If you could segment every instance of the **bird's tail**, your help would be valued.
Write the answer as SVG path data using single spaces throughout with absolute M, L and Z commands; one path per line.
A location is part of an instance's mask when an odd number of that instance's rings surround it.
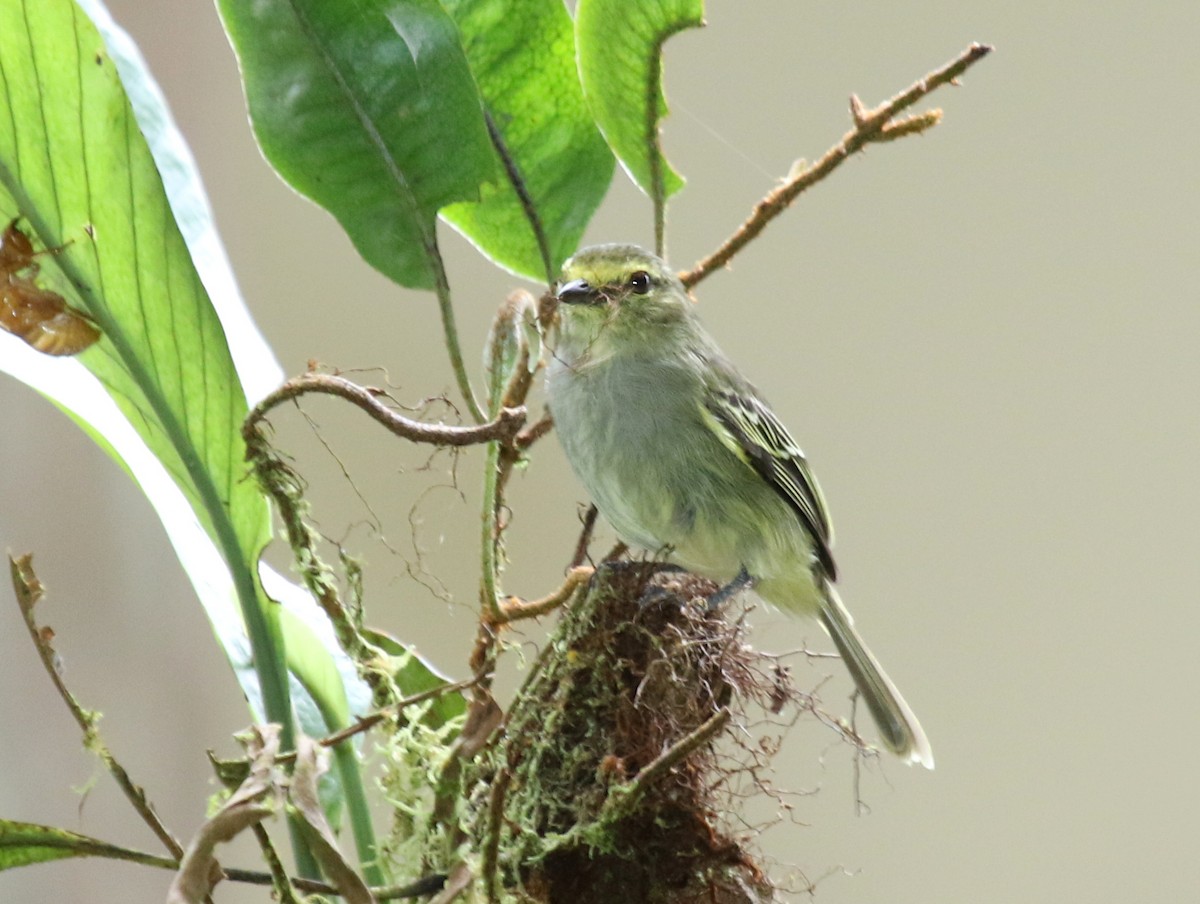
M 930 770 L 935 766 L 929 742 L 916 717 L 899 692 L 855 630 L 852 619 L 833 587 L 826 585 L 826 604 L 821 611 L 821 622 L 833 641 L 863 697 L 887 747 L 908 763 L 919 763 Z

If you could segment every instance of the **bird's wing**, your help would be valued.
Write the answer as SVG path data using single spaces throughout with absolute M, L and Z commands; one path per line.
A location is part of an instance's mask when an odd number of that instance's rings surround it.
M 830 581 L 837 577 L 832 553 L 833 531 L 823 493 L 800 448 L 773 412 L 751 391 L 742 392 L 714 388 L 707 396 L 705 408 L 710 423 L 718 432 L 723 443 L 756 471 L 795 511 L 812 539 L 814 551 Z

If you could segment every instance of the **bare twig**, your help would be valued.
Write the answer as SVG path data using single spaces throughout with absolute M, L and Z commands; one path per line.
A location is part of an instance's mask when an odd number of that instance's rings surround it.
M 249 443 L 253 432 L 270 410 L 284 402 L 309 393 L 319 393 L 339 396 L 358 406 L 396 435 L 414 442 L 451 446 L 466 446 L 497 440 L 509 443 L 526 421 L 524 408 L 507 408 L 500 411 L 495 420 L 470 427 L 426 424 L 404 417 L 379 401 L 371 391 L 339 376 L 311 372 L 289 380 L 257 404 L 243 423 L 243 436 Z
M 174 872 L 180 868 L 179 860 L 123 848 L 83 836 L 74 836 L 70 833 L 59 831 L 53 840 L 56 846 L 75 855 L 120 860 Z M 375 887 L 371 889 L 378 901 L 429 896 L 439 890 L 445 883 L 445 875 L 431 875 L 406 884 Z M 272 873 L 238 868 L 222 868 L 225 880 L 253 885 L 272 885 L 275 881 Z M 338 893 L 336 888 L 322 881 L 292 876 L 289 880 L 296 890 L 311 893 L 331 895 Z M 42 839 L 48 845 L 52 839 Z
M 622 541 L 618 540 L 603 558 L 601 563 L 608 563 L 617 561 L 628 552 L 630 547 Z
M 595 570 L 591 566 L 572 567 L 562 585 L 554 591 L 541 599 L 530 601 L 525 601 L 510 596 L 501 606 L 500 614 L 504 621 L 512 621 L 544 615 L 568 601 L 579 588 L 591 578 Z
M 856 96 L 851 97 L 850 106 L 854 127 L 814 164 L 798 168 L 787 179 L 758 202 L 750 216 L 717 250 L 679 277 L 687 288 L 693 287 L 715 270 L 726 265 L 736 253 L 758 235 L 769 222 L 785 210 L 802 192 L 828 176 L 850 156 L 871 143 L 883 142 L 922 132 L 936 124 L 941 119 L 941 111 L 935 110 L 892 122 L 895 116 L 944 84 L 957 84 L 957 78 L 975 63 L 990 53 L 993 47 L 976 43 L 946 65 L 928 74 L 901 93 L 872 110 L 866 110 Z
M 597 825 L 603 825 L 620 818 L 632 810 L 652 783 L 718 734 L 731 719 L 731 710 L 723 707 L 694 730 L 682 738 L 640 770 L 633 780 L 612 790 L 597 819 Z
M 514 445 L 521 450 L 527 449 L 540 439 L 550 432 L 553 427 L 553 418 L 548 412 L 537 421 L 520 431 L 515 438 Z
M 444 875 L 438 874 L 422 878 L 407 884 L 376 887 L 369 889 L 377 901 L 422 897 L 426 897 L 439 891 L 445 883 L 446 879 Z M 263 872 L 228 868 L 224 870 L 226 879 L 247 884 L 260 885 L 272 885 L 272 875 Z M 334 886 L 322 881 L 295 877 L 291 877 L 291 883 L 295 889 L 302 892 L 329 895 L 335 895 L 339 892 Z
M 86 747 L 99 757 L 133 807 L 176 860 L 182 858 L 185 849 L 162 822 L 142 788 L 133 782 L 124 768 L 118 763 L 100 737 L 97 726 L 97 714 L 83 708 L 67 688 L 60 671 L 60 662 L 52 644 L 54 634 L 51 628 L 39 626 L 34 617 L 33 608 L 44 595 L 44 587 L 32 569 L 32 556 L 27 554 L 15 558 L 9 557 L 12 582 L 25 623 L 41 660 L 53 684 L 83 733 Z
M 598 515 L 598 509 L 594 504 L 590 504 L 585 513 L 582 520 L 582 527 L 570 565 L 572 569 L 581 566 L 587 558 L 588 550 Z
M 478 677 L 444 685 L 403 698 L 381 710 L 359 717 L 353 725 L 325 737 L 319 743 L 325 747 L 332 747 L 357 734 L 364 732 L 385 719 L 396 715 L 406 707 L 438 697 L 446 693 L 467 689 L 478 683 Z
M 875 134 L 873 141 L 877 143 L 883 143 L 926 131 L 939 123 L 943 117 L 943 112 L 939 109 L 935 109 L 912 115 L 886 124 Z
M 534 443 L 550 432 L 553 426 L 553 418 L 547 413 L 537 421 L 521 430 L 515 437 L 511 444 L 505 444 L 499 449 L 497 488 L 498 499 L 502 499 L 509 479 L 515 466 Z
M 478 620 L 475 642 L 467 664 L 473 674 L 479 676 L 478 686 L 486 690 L 491 688 L 496 664 L 496 647 L 498 640 L 498 626 L 486 617 L 482 617 Z

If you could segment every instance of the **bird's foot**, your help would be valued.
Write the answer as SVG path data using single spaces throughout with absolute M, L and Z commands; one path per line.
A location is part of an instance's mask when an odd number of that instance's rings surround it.
M 751 576 L 743 565 L 735 577 L 728 583 L 709 596 L 706 601 L 706 612 L 713 613 L 732 598 L 744 590 L 750 589 L 757 583 L 757 579 Z

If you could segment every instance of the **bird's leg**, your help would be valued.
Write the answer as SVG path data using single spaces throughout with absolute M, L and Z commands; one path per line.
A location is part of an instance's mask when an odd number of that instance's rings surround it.
M 757 582 L 756 578 L 752 577 L 743 565 L 736 576 L 727 584 L 720 588 L 707 598 L 707 611 L 711 613 L 737 594 L 744 590 L 752 588 Z

